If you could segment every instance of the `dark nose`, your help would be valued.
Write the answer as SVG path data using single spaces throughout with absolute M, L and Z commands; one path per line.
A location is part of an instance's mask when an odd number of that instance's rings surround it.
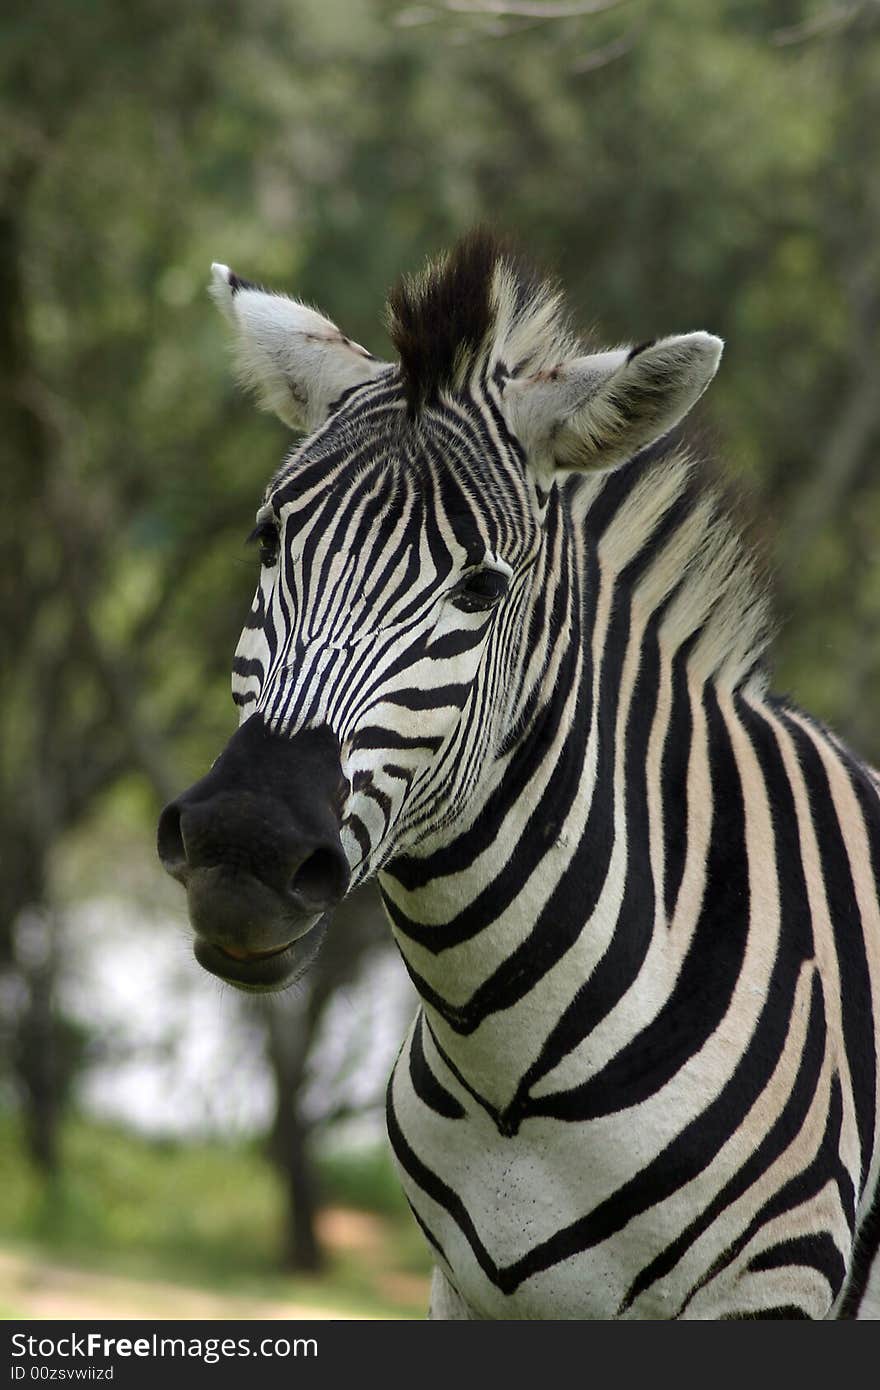
M 342 774 L 338 743 L 328 729 L 305 730 L 291 738 L 271 732 L 256 714 L 237 731 L 209 773 L 164 809 L 158 823 L 157 846 L 162 865 L 187 889 L 191 919 L 197 934 L 233 961 L 260 959 L 281 952 L 342 899 L 349 884 L 349 867 L 339 837 L 340 818 L 348 788 Z
M 299 825 L 286 804 L 274 798 L 248 792 L 220 792 L 203 800 L 190 801 L 190 792 L 167 806 L 160 816 L 157 839 L 159 856 L 166 870 L 187 888 L 201 870 L 218 867 L 239 878 L 253 878 L 306 913 L 324 912 L 337 903 L 345 893 L 350 872 L 335 827 L 328 826 L 322 836 L 320 827 Z

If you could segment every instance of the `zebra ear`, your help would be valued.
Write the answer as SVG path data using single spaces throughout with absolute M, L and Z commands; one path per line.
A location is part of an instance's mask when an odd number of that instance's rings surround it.
M 237 365 L 241 381 L 256 392 L 261 406 L 274 412 L 291 427 L 313 431 L 327 418 L 331 406 L 347 390 L 375 378 L 387 366 L 347 337 L 332 322 L 314 310 L 281 294 L 270 293 L 234 274 L 225 264 L 213 263 L 210 294 L 236 330 Z
M 703 331 L 661 339 L 653 343 L 576 358 L 528 378 L 511 378 L 504 387 L 504 402 L 513 431 L 521 441 L 538 472 L 544 474 L 555 469 L 603 469 L 621 463 L 668 432 L 691 409 L 715 375 L 723 347 L 721 340 Z

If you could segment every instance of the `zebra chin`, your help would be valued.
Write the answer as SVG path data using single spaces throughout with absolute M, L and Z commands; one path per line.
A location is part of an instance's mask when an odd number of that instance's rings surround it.
M 193 870 L 187 877 L 186 887 L 190 920 L 196 936 L 192 948 L 199 964 L 228 983 L 245 990 L 268 992 L 283 988 L 295 982 L 310 966 L 319 948 L 329 922 L 329 914 L 304 910 L 302 903 L 294 893 L 280 894 L 249 875 L 219 865 Z

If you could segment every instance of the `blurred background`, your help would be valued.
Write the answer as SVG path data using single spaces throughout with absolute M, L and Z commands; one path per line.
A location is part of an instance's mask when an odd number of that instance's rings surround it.
M 211 260 L 315 303 L 376 353 L 388 353 L 381 313 L 387 287 L 478 220 L 491 219 L 566 283 L 577 321 L 611 344 L 704 327 L 727 338 L 723 369 L 694 420 L 699 439 L 745 496 L 744 512 L 771 574 L 781 624 L 775 685 L 836 727 L 864 756 L 880 761 L 880 5 L 877 0 L 443 0 L 416 6 L 376 0 L 28 0 L 0 20 L 0 532 L 0 1310 L 8 1316 L 190 1316 L 253 1315 L 423 1316 L 429 1261 L 390 1171 L 381 1094 L 414 1002 L 373 898 L 367 891 L 341 909 L 315 973 L 297 991 L 261 1004 L 221 986 L 193 963 L 180 890 L 165 880 L 153 853 L 155 819 L 162 803 L 205 771 L 235 726 L 228 668 L 257 575 L 243 544 L 263 485 L 289 443 L 282 425 L 254 410 L 233 388 L 225 328 L 204 293 Z

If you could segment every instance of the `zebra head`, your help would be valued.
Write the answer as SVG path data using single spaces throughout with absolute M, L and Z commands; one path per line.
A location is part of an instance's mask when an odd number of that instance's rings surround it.
M 400 362 L 380 362 L 313 309 L 240 279 L 225 266 L 215 265 L 213 295 L 234 327 L 242 377 L 285 422 L 308 433 L 272 478 L 255 518 L 261 578 L 233 663 L 233 692 L 241 725 L 208 774 L 165 809 L 159 822 L 158 849 L 166 869 L 186 886 L 198 959 L 207 969 L 244 988 L 277 989 L 300 973 L 314 953 L 328 913 L 352 888 L 401 855 L 438 843 L 479 814 L 497 768 L 529 727 L 531 690 L 544 659 L 541 636 L 551 621 L 567 522 L 554 502 L 560 473 L 608 469 L 663 435 L 691 408 L 715 372 L 722 344 L 705 332 L 667 338 L 641 347 L 585 354 L 568 330 L 558 292 L 527 274 L 487 233 L 477 231 L 418 278 L 405 280 L 390 296 L 387 325 Z

